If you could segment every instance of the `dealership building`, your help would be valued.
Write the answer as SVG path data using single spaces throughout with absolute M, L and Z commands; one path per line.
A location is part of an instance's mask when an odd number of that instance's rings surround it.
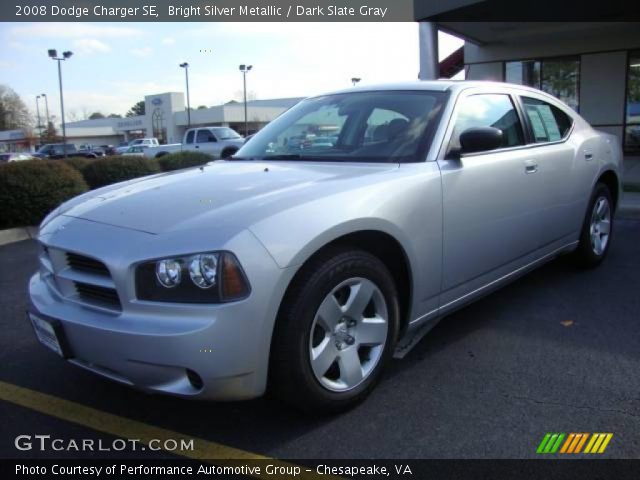
M 640 156 L 640 23 L 630 22 L 478 22 L 450 21 L 449 18 L 482 18 L 490 15 L 490 9 L 505 4 L 490 0 L 444 0 L 440 2 L 416 1 L 415 15 L 420 24 L 420 38 L 421 78 L 426 79 L 442 76 L 433 60 L 433 52 L 438 50 L 437 30 L 453 34 L 465 40 L 463 50 L 455 63 L 465 70 L 465 79 L 503 81 L 539 88 L 559 98 L 576 110 L 596 128 L 616 135 L 623 146 L 627 160 L 635 161 L 634 157 Z
M 234 102 L 208 108 L 191 110 L 189 117 L 187 113 L 184 94 L 178 91 L 145 96 L 145 115 L 122 118 L 108 118 L 65 123 L 68 141 L 75 144 L 116 145 L 121 142 L 140 137 L 156 137 L 163 143 L 181 143 L 184 132 L 188 127 L 207 126 L 228 126 L 244 134 L 244 103 Z M 280 98 L 282 99 L 256 100 L 247 102 L 247 116 L 249 133 L 254 132 L 298 102 L 303 98 Z

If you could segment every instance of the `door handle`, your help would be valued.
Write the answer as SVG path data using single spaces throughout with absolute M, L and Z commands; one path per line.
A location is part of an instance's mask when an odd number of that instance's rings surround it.
M 591 160 L 593 158 L 593 154 L 591 153 L 585 153 L 584 156 L 587 161 Z
M 197 149 L 200 147 L 197 145 L 195 145 L 195 148 Z
M 525 162 L 525 172 L 528 174 L 536 173 L 538 170 L 538 164 L 532 161 L 529 161 Z

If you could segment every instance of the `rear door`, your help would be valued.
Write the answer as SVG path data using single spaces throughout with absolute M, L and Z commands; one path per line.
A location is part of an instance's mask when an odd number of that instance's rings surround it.
M 571 116 L 542 97 L 533 94 L 521 95 L 520 99 L 526 123 L 530 131 L 530 141 L 535 151 L 539 173 L 543 181 L 541 187 L 543 194 L 542 198 L 541 239 L 543 246 L 555 247 L 555 243 L 574 233 L 580 228 L 583 212 L 577 211 L 583 208 L 584 201 L 582 193 L 577 187 L 576 181 L 582 180 L 576 172 L 583 162 L 591 162 L 595 164 L 593 160 L 595 152 L 585 150 L 582 161 L 577 155 L 579 149 L 570 138 L 574 122 Z
M 441 305 L 445 309 L 469 294 L 525 264 L 540 244 L 540 209 L 542 180 L 537 171 L 537 161 L 534 150 L 527 147 L 523 120 L 514 98 L 507 90 L 497 91 L 472 90 L 463 92 L 459 95 L 438 162 L 441 170 L 443 195 L 443 271 Z M 460 133 L 471 127 L 494 127 L 503 131 L 503 146 L 495 150 L 460 155 Z

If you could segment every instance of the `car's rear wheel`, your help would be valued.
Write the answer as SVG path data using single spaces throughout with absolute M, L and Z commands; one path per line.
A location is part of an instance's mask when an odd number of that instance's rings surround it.
M 376 384 L 397 340 L 399 317 L 398 297 L 392 277 L 383 263 L 376 257 L 364 251 L 349 249 L 333 249 L 318 256 L 299 273 L 286 297 L 275 328 L 271 357 L 270 386 L 282 400 L 307 411 L 322 412 L 335 412 L 351 407 L 365 398 Z
M 232 157 L 237 151 L 236 149 L 227 149 L 223 151 L 221 155 L 221 159 L 228 159 Z
M 611 193 L 608 187 L 602 183 L 597 183 L 594 189 L 584 221 L 581 233 L 579 244 L 574 256 L 578 264 L 583 267 L 591 268 L 600 264 L 606 256 L 609 250 L 613 231 L 614 215 L 614 208 Z

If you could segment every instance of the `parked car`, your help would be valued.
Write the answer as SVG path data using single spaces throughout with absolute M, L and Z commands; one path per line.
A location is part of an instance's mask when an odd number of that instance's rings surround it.
M 40 147 L 37 152 L 32 155 L 37 158 L 56 159 L 65 157 L 65 150 L 66 152 L 66 156 L 78 156 L 78 151 L 75 145 L 71 144 L 65 144 L 60 143 L 56 144 L 46 144 Z
M 182 144 L 170 144 L 150 147 L 145 151 L 145 155 L 152 158 L 157 158 L 167 154 L 183 151 L 196 151 L 210 154 L 217 159 L 223 159 L 230 158 L 244 144 L 245 140 L 239 134 L 229 127 L 201 127 L 186 130 Z
M 81 144 L 78 149 L 77 153 L 88 158 L 96 158 L 101 157 L 106 155 L 105 151 L 101 148 L 95 145 L 89 144 Z
M 115 147 L 112 145 L 100 145 L 99 147 L 105 154 L 106 155 L 115 155 Z
M 145 151 L 148 147 L 144 145 L 137 145 L 135 146 L 131 146 L 123 153 L 120 155 L 127 156 L 131 156 L 144 157 L 145 155 Z
M 599 266 L 611 248 L 614 216 L 621 192 L 622 154 L 617 137 L 594 130 L 580 115 L 554 97 L 532 88 L 491 82 L 437 81 L 355 88 L 304 100 L 262 129 L 230 161 L 137 179 L 91 191 L 61 205 L 44 220 L 40 229 L 40 270 L 30 280 L 30 319 L 41 342 L 72 363 L 103 376 L 143 390 L 191 398 L 244 399 L 260 396 L 268 386 L 284 400 L 306 410 L 335 411 L 350 407 L 368 396 L 394 353 L 400 357 L 441 318 L 561 254 L 570 253 L 581 267 Z M 334 146 L 291 150 L 286 139 L 307 127 L 327 125 L 339 125 Z M 364 137 L 370 126 L 377 134 Z
M 115 154 L 121 154 L 127 151 L 130 146 L 134 146 L 143 145 L 148 147 L 160 145 L 157 138 L 138 138 L 133 140 L 132 140 L 126 144 L 120 146 L 115 149 Z
M 14 152 L 9 152 L 7 153 L 0 153 L 0 163 L 5 163 L 18 161 L 29 160 L 36 158 L 30 154 L 26 153 Z

